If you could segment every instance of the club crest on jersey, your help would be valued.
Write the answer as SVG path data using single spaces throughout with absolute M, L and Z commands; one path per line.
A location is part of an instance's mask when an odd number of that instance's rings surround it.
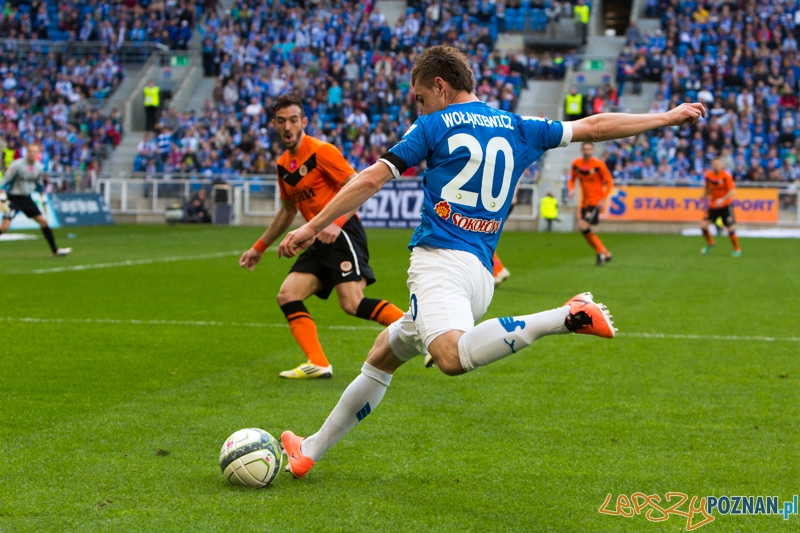
M 305 176 L 308 172 L 308 168 L 305 166 L 307 165 L 301 165 L 298 171 L 300 175 L 301 176 Z
M 434 209 L 439 216 L 445 220 L 449 219 L 451 215 L 451 208 L 449 202 L 442 200 L 436 204 Z

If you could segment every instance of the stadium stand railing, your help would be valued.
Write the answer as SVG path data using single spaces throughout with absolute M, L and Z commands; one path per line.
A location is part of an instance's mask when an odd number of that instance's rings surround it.
M 0 51 L 2 51 L 2 59 L 6 60 L 10 57 L 18 57 L 23 54 L 27 56 L 30 52 L 40 55 L 55 54 L 58 59 L 67 58 L 79 60 L 86 58 L 94 58 L 111 53 L 105 44 L 98 42 L 57 41 L 32 39 L 28 40 L 0 38 Z M 126 42 L 113 52 L 120 63 L 145 63 L 154 51 L 170 51 L 168 47 L 162 44 L 153 42 L 131 43 Z
M 273 217 L 280 207 L 279 192 L 276 175 L 263 175 L 223 179 L 178 174 L 156 175 L 146 178 L 140 173 L 132 173 L 125 177 L 107 177 L 100 174 L 91 184 L 92 190 L 104 196 L 113 214 L 126 215 L 162 215 L 176 203 L 184 204 L 194 193 L 202 189 L 210 191 L 213 185 L 226 184 L 230 186 L 241 195 L 242 211 L 246 216 L 261 217 Z M 537 186 L 533 183 L 520 183 L 517 206 L 511 216 L 511 220 L 534 220 L 538 215 L 538 197 Z M 54 184 L 59 184 L 68 178 L 53 175 Z M 411 177 L 406 180 L 420 180 L 416 177 Z

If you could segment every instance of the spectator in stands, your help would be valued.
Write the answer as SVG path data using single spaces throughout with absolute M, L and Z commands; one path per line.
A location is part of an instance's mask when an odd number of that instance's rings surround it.
M 169 160 L 169 157 L 172 150 L 173 140 L 174 138 L 171 130 L 165 126 L 161 126 L 156 141 L 158 154 L 162 164 L 166 164 Z
M 148 164 L 157 157 L 157 146 L 153 139 L 151 132 L 146 132 L 143 139 L 137 146 L 137 156 L 134 165 L 134 171 L 143 171 Z
M 211 223 L 211 217 L 205 206 L 206 191 L 202 189 L 196 193 L 184 207 L 184 214 L 180 222 L 189 223 Z

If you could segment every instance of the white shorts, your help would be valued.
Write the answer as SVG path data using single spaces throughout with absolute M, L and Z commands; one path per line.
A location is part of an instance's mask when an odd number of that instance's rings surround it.
M 427 348 L 437 337 L 452 330 L 469 331 L 484 314 L 492 300 L 494 283 L 492 275 L 475 255 L 464 251 L 417 246 L 413 249 L 407 284 L 411 295 L 409 309 L 403 317 L 389 326 L 390 344 L 395 355 L 402 361 L 407 361 L 421 354 L 428 354 Z

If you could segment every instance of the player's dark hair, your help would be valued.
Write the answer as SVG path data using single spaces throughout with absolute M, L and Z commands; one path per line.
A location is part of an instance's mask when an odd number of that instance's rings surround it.
M 475 81 L 474 74 L 465 54 L 459 49 L 449 46 L 440 45 L 428 48 L 421 53 L 415 62 L 411 72 L 411 81 L 412 85 L 419 83 L 426 87 L 432 87 L 435 78 L 440 77 L 456 90 L 470 92 L 474 91 Z
M 300 110 L 300 119 L 304 118 L 304 109 L 302 99 L 295 94 L 287 93 L 278 96 L 272 108 L 273 115 L 282 109 L 292 106 L 297 106 Z
M 581 147 L 583 147 L 587 145 L 594 146 L 594 143 L 592 142 L 586 141 L 582 143 Z

